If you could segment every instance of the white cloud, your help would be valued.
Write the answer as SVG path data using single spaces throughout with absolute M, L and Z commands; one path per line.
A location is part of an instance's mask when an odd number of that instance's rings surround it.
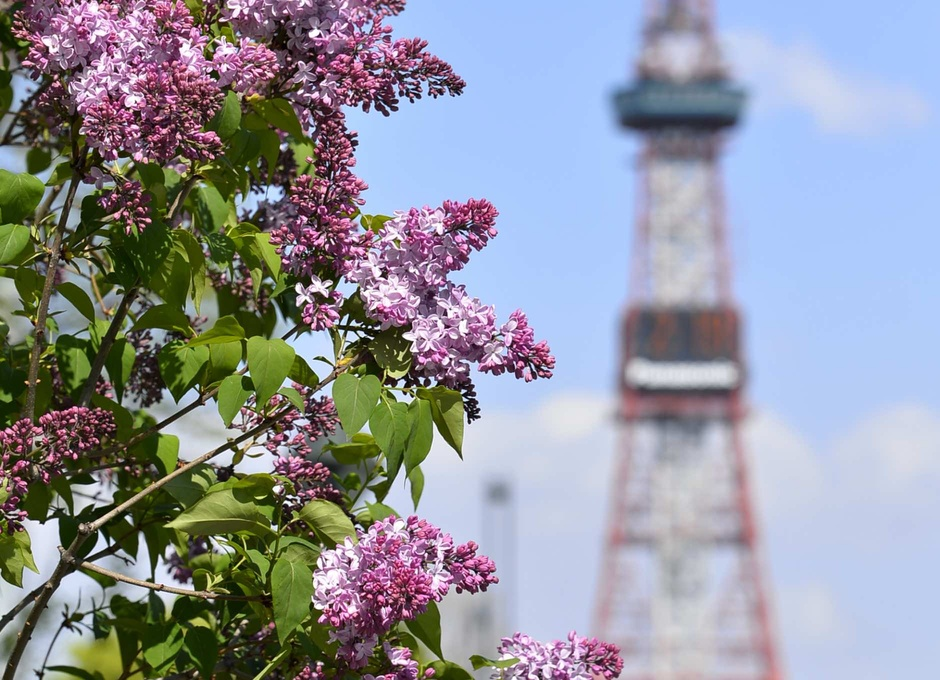
M 884 132 L 893 129 L 919 127 L 930 118 L 930 107 L 923 95 L 911 86 L 852 71 L 834 63 L 816 47 L 806 42 L 779 44 L 757 30 L 745 29 L 728 32 L 723 36 L 731 61 L 757 97 L 757 108 L 767 110 L 796 109 L 810 114 L 818 128 L 827 133 L 863 136 Z

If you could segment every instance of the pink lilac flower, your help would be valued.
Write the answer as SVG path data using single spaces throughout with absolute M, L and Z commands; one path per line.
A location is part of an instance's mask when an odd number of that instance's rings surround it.
M 295 289 L 297 294 L 296 305 L 301 311 L 301 316 L 304 323 L 310 326 L 313 331 L 320 331 L 332 327 L 339 319 L 339 304 L 342 299 L 342 294 L 338 291 L 329 291 L 332 281 L 322 281 L 317 275 L 310 275 L 310 283 L 306 286 L 302 283 L 297 283 Z
M 500 659 L 520 659 L 508 668 L 493 670 L 492 680 L 594 680 L 601 677 L 607 680 L 618 677 L 624 665 L 616 645 L 602 642 L 596 639 L 579 636 L 572 630 L 566 641 L 539 642 L 522 633 L 517 633 L 510 638 L 504 638 L 499 647 Z
M 468 294 L 463 286 L 456 285 L 449 280 L 449 274 L 465 267 L 472 251 L 482 249 L 495 234 L 496 209 L 486 200 L 471 199 L 465 203 L 447 202 L 435 210 L 428 207 L 395 213 L 379 230 L 368 253 L 354 262 L 346 275 L 347 280 L 358 285 L 367 315 L 379 323 L 383 330 L 392 327 L 406 327 L 403 337 L 411 342 L 414 378 L 433 380 L 455 388 L 468 382 L 472 364 L 476 363 L 481 371 L 498 374 L 510 371 L 517 377 L 527 380 L 551 377 L 554 360 L 545 341 L 537 343 L 522 311 L 514 312 L 505 324 L 497 326 L 494 309 Z
M 417 680 L 419 670 L 417 661 L 412 659 L 412 651 L 406 647 L 393 647 L 387 642 L 383 642 L 383 650 L 388 661 L 388 672 L 377 675 L 367 673 L 362 675 L 362 680 Z
M 137 161 L 166 163 L 179 156 L 192 160 L 210 160 L 221 147 L 216 133 L 202 131 L 221 103 L 221 89 L 213 76 L 215 65 L 204 56 L 210 40 L 194 23 L 191 13 L 181 0 L 163 0 L 150 4 L 127 0 L 100 3 L 93 0 L 28 0 L 17 17 L 15 35 L 29 44 L 24 64 L 36 77 L 51 76 L 58 95 L 57 109 L 66 115 L 79 114 L 88 145 L 98 151 L 104 160 L 113 160 L 123 153 Z M 273 58 L 247 44 L 240 46 L 239 63 L 250 63 L 246 71 L 254 79 L 272 71 Z
M 286 200 L 269 209 L 274 216 L 271 234 L 271 243 L 277 246 L 286 269 L 302 278 L 308 278 L 315 272 L 328 267 L 339 273 L 345 273 L 353 259 L 365 256 L 367 240 L 352 217 L 364 202 L 360 195 L 368 186 L 350 170 L 355 164 L 356 135 L 347 131 L 341 112 L 321 119 L 315 134 L 315 146 L 313 159 L 314 175 L 301 175 L 290 189 Z
M 342 492 L 331 484 L 332 472 L 327 466 L 320 462 L 313 462 L 301 456 L 288 455 L 277 459 L 274 464 L 274 470 L 275 474 L 285 477 L 293 484 L 293 492 L 284 500 L 284 511 L 289 516 L 311 500 L 316 499 L 324 499 L 338 504 L 342 502 Z
M 348 538 L 334 549 L 321 552 L 314 576 L 314 607 L 323 612 L 318 621 L 332 626 L 331 638 L 339 642 L 338 658 L 354 669 L 363 668 L 372 656 L 379 637 L 401 621 L 412 619 L 425 611 L 430 601 L 440 601 L 452 586 L 473 593 L 486 590 L 489 585 L 499 581 L 494 575 L 495 567 L 490 559 L 476 554 L 477 545 L 470 543 L 455 547 L 451 537 L 426 521 L 413 516 L 405 520 L 393 516 L 375 523 L 365 532 L 357 530 L 358 543 Z
M 48 485 L 53 475 L 62 474 L 64 459 L 77 460 L 81 454 L 98 448 L 117 432 L 112 413 L 98 408 L 73 407 L 63 410 L 46 412 L 35 425 L 30 419 L 25 418 L 0 431 L 0 492 L 3 496 L 0 506 L 0 516 L 6 523 L 6 530 L 9 534 L 21 530 L 26 514 L 19 506 L 25 497 L 28 485 L 32 480 Z

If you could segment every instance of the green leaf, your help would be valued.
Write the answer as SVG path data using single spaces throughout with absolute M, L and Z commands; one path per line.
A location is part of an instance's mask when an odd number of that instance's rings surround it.
M 254 502 L 246 502 L 236 498 L 234 489 L 229 488 L 210 493 L 169 523 L 165 527 L 179 530 L 191 535 L 211 535 L 236 533 L 251 534 L 263 537 L 273 534 L 268 518 L 257 508 Z
M 409 473 L 408 478 L 411 484 L 411 495 L 415 510 L 417 510 L 421 496 L 422 496 L 425 483 L 425 477 L 420 467 L 416 467 Z
M 216 635 L 208 628 L 200 626 L 194 626 L 185 633 L 184 640 L 184 648 L 196 665 L 202 678 L 212 678 L 215 666 L 218 661 L 219 645 Z
M 233 91 L 229 91 L 222 106 L 207 126 L 208 129 L 216 132 L 221 140 L 226 140 L 232 136 L 239 128 L 241 120 L 241 106 L 237 94 Z
M 55 290 L 65 298 L 87 319 L 93 323 L 95 320 L 95 311 L 94 306 L 90 298 L 86 292 L 74 283 L 68 281 L 60 283 L 56 286 Z
M 91 371 L 91 360 L 89 356 L 88 342 L 71 335 L 62 335 L 56 340 L 55 351 L 59 372 L 63 382 L 71 394 L 82 388 Z
M 281 257 L 278 253 L 276 247 L 270 243 L 271 234 L 267 232 L 257 234 L 255 238 L 261 257 L 274 279 L 277 279 L 280 274 L 282 262 Z
M 281 387 L 277 393 L 287 398 L 290 403 L 303 413 L 305 409 L 305 400 L 298 390 L 292 387 Z
M 135 347 L 124 338 L 119 338 L 115 342 L 110 351 L 105 364 L 109 378 L 119 400 L 122 398 L 125 386 L 130 377 L 136 357 Z
M 161 304 L 148 309 L 137 321 L 131 330 L 136 331 L 157 328 L 178 332 L 190 337 L 194 332 L 185 313 L 179 309 L 167 304 Z
M 215 470 L 207 464 L 200 464 L 171 480 L 164 487 L 172 497 L 179 501 L 184 508 L 189 508 L 205 495 L 209 487 L 217 482 Z
M 65 183 L 73 174 L 70 161 L 63 161 L 56 166 L 46 182 L 46 186 L 57 186 Z
M 279 389 L 291 370 L 295 356 L 295 350 L 282 339 L 267 339 L 258 336 L 247 339 L 247 361 L 250 374 L 257 393 L 257 402 L 261 408 L 266 405 L 268 401 Z
M 29 227 L 17 224 L 2 224 L 0 227 L 0 265 L 11 263 L 22 253 L 29 243 L 30 239 Z
M 369 442 L 352 442 L 348 443 L 330 445 L 324 448 L 330 451 L 336 461 L 343 465 L 357 465 L 364 460 L 378 456 L 381 450 L 375 443 Z
M 263 118 L 276 128 L 288 133 L 299 140 L 305 137 L 301 124 L 291 104 L 283 99 L 266 99 L 252 104 Z
M 311 601 L 314 593 L 311 568 L 303 563 L 281 558 L 275 562 L 271 577 L 271 591 L 275 625 L 280 642 L 283 646 L 287 639 L 310 614 Z
M 440 660 L 432 662 L 428 667 L 434 670 L 434 680 L 473 680 L 473 676 L 466 670 L 454 662 Z
M 438 430 L 443 437 L 462 458 L 462 446 L 465 417 L 461 393 L 439 386 L 432 388 L 418 388 L 417 396 L 430 402 L 432 410 L 432 416 Z
M 411 402 L 408 409 L 411 414 L 410 429 L 406 442 L 404 455 L 406 470 L 408 474 L 425 460 L 430 451 L 433 439 L 433 425 L 432 408 L 430 402 L 422 399 L 416 399 Z
M 208 382 L 215 382 L 235 372 L 241 362 L 243 351 L 243 343 L 239 342 L 230 342 L 232 343 L 213 344 L 209 346 L 210 357 Z
M 175 469 L 177 464 L 180 444 L 178 436 L 160 433 L 155 437 L 149 437 L 133 448 L 133 458 L 137 460 L 146 460 L 154 464 L 160 474 L 164 476 Z
M 371 416 L 369 421 L 370 429 L 376 441 L 386 455 L 390 476 L 393 468 L 396 472 L 400 465 L 406 442 L 411 426 L 408 407 L 405 403 L 391 401 L 383 396 Z
M 355 529 L 351 521 L 340 506 L 322 499 L 313 499 L 301 509 L 299 516 L 321 536 L 329 540 L 331 548 L 337 543 L 344 541 L 346 537 L 352 537 L 353 543 L 357 541 Z
M 15 532 L 11 535 L 4 531 L 0 535 L 0 577 L 14 586 L 22 587 L 22 576 L 24 568 L 39 573 L 32 556 L 31 551 L 30 537 L 26 531 Z
M 174 243 L 169 231 L 163 221 L 155 220 L 138 234 L 132 234 L 124 236 L 124 249 L 130 257 L 136 270 L 144 282 L 148 284 L 155 278 L 158 271 L 165 266 L 170 257 Z
M 392 516 L 400 517 L 400 514 L 392 508 L 380 502 L 372 503 L 366 501 L 366 505 L 369 510 L 369 514 L 372 521 L 378 521 L 386 518 Z
M 170 251 L 154 271 L 150 279 L 150 287 L 167 303 L 173 307 L 183 309 L 186 304 L 192 280 L 192 268 L 189 262 L 189 256 L 184 246 L 174 240 Z
M 201 303 L 206 286 L 206 274 L 207 268 L 206 257 L 198 240 L 187 230 L 181 228 L 173 231 L 172 235 L 178 246 L 182 247 L 187 256 L 191 276 L 192 294 L 194 305 L 198 314 L 201 307 Z
M 170 665 L 183 647 L 183 632 L 178 623 L 161 623 L 149 624 L 143 639 L 143 657 L 156 671 Z
M 196 188 L 192 193 L 192 199 L 194 203 L 194 217 L 197 224 L 204 233 L 211 234 L 218 232 L 226 223 L 229 217 L 229 205 L 217 188 L 210 185 L 204 185 Z M 210 250 L 213 244 L 210 240 Z
M 444 655 L 441 648 L 441 624 L 440 613 L 436 603 L 432 600 L 428 603 L 427 610 L 412 620 L 406 622 L 407 627 L 411 633 L 442 660 Z
M 487 658 L 480 655 L 472 655 L 469 660 L 470 660 L 474 670 L 478 670 L 485 667 L 500 668 L 507 668 L 519 663 L 520 659 L 516 658 L 501 659 L 497 660 Z
M 219 233 L 212 233 L 207 236 L 211 260 L 218 264 L 227 265 L 231 263 L 236 250 L 236 246 L 234 241 L 226 235 Z
M 137 163 L 135 167 L 140 177 L 143 187 L 149 190 L 156 186 L 165 184 L 166 179 L 163 167 L 155 163 Z
M 381 384 L 378 378 L 372 375 L 366 375 L 360 379 L 348 373 L 344 373 L 336 379 L 333 389 L 333 399 L 344 431 L 349 435 L 358 432 L 368 421 L 378 401 L 381 391 Z
M 393 329 L 389 329 L 376 336 L 369 345 L 369 349 L 378 364 L 391 378 L 403 378 L 411 368 L 411 342 L 401 337 L 401 331 Z
M 293 381 L 309 387 L 317 387 L 319 384 L 319 379 L 315 372 L 311 369 L 309 365 L 301 356 L 297 355 L 294 359 L 288 377 Z
M 220 318 L 216 321 L 212 328 L 192 339 L 188 343 L 190 347 L 194 346 L 226 343 L 239 341 L 245 338 L 245 332 L 234 316 L 228 315 Z
M 18 223 L 23 221 L 26 217 L 31 216 L 41 200 L 45 191 L 45 187 L 41 181 L 29 173 L 14 174 L 0 168 L 0 212 L 6 222 Z
M 157 357 L 161 375 L 174 398 L 177 403 L 183 396 L 199 379 L 208 362 L 209 356 L 209 350 L 206 346 L 189 347 L 184 341 L 174 340 L 163 347 Z
M 220 386 L 218 396 L 218 410 L 225 426 L 229 427 L 242 408 L 253 391 L 253 386 L 251 380 L 245 376 L 231 375 L 223 380 Z
M 35 174 L 41 172 L 50 166 L 51 158 L 51 154 L 48 150 L 36 147 L 32 147 L 26 154 L 26 165 L 28 173 Z

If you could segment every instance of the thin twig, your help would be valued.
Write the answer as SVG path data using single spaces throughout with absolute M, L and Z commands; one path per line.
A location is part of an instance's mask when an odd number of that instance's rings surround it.
M 29 606 L 30 603 L 36 600 L 45 585 L 42 584 L 29 593 L 0 619 L 0 632 L 17 617 L 16 616 Z
M 23 412 L 23 416 L 31 419 L 35 417 L 35 402 L 40 360 L 45 338 L 47 316 L 64 233 L 66 228 L 70 210 L 77 191 L 81 173 L 76 169 L 73 173 L 67 195 L 55 233 L 52 246 L 49 254 L 48 267 L 36 319 L 33 347 L 31 351 L 28 377 L 27 382 L 27 394 Z
M 131 305 L 136 298 L 139 289 L 135 284 L 126 291 L 112 319 L 93 361 L 89 375 L 86 379 L 82 393 L 77 406 L 84 407 L 90 402 L 99 378 L 106 362 L 111 349 L 123 324 Z
M 224 600 L 250 601 L 261 600 L 260 596 L 233 595 L 208 591 L 198 591 L 180 588 L 161 583 L 156 583 L 142 580 L 127 576 L 87 561 L 79 561 L 73 556 L 67 556 L 65 549 L 60 547 L 60 552 L 65 559 L 76 568 L 91 571 L 114 579 L 122 582 L 160 592 L 164 592 L 207 600 L 215 599 Z

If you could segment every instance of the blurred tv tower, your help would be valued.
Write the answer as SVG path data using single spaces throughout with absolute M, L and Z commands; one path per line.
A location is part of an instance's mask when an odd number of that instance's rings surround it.
M 622 362 L 619 381 L 621 430 L 595 615 L 596 635 L 621 645 L 627 680 L 780 680 L 782 672 L 774 640 L 742 439 L 744 369 L 738 315 L 732 295 L 719 161 L 725 134 L 740 121 L 745 92 L 731 82 L 715 38 L 711 3 L 707 0 L 647 0 L 642 49 L 634 83 L 615 95 L 620 124 L 642 136 L 630 299 L 622 328 Z

